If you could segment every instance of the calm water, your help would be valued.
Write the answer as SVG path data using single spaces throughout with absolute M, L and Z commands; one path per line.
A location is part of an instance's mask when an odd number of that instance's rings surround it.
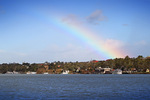
M 94 99 L 99 100 L 97 99 L 106 100 L 119 100 L 130 99 L 149 100 L 150 98 L 150 75 L 0 75 L 0 100 L 21 99 L 26 99 L 31 100 L 36 99 L 40 100 L 53 99 L 87 99 Z

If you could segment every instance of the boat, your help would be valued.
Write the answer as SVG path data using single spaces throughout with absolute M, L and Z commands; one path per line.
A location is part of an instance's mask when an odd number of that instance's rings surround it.
M 8 71 L 4 74 L 19 74 L 19 72 L 14 71 L 12 72 Z
M 112 74 L 122 74 L 122 70 L 118 69 L 117 69 L 113 71 Z
M 36 72 L 31 72 L 29 71 L 25 74 L 36 74 Z
M 69 72 L 69 70 L 65 71 L 63 71 L 62 74 L 68 74 Z
M 48 72 L 43 73 L 46 74 L 48 74 Z

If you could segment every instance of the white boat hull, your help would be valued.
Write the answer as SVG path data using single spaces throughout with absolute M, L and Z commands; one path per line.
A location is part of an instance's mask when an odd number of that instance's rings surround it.
M 122 70 L 116 70 L 111 73 L 113 74 L 122 74 Z

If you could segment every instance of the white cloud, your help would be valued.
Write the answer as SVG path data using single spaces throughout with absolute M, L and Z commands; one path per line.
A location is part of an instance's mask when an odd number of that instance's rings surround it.
M 126 50 L 126 43 L 120 40 L 112 39 L 108 39 L 104 40 L 104 43 L 103 43 L 106 50 L 110 51 L 108 52 L 113 52 L 113 53 L 117 55 L 115 56 L 121 57 L 125 57 L 126 55 L 130 55 L 128 50 Z
M 101 10 L 97 10 L 95 11 L 90 15 L 87 17 L 87 21 L 90 23 L 95 24 L 99 24 L 100 21 L 104 21 L 108 19 L 107 18 L 105 15 L 104 17 Z

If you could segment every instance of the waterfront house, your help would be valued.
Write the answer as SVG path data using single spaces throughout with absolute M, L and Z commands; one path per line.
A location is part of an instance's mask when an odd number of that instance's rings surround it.
M 13 74 L 13 72 L 8 71 L 4 74 Z
M 38 68 L 37 73 L 38 74 L 44 74 L 46 71 L 45 67 L 40 67 L 42 68 Z
M 136 68 L 131 68 L 130 71 L 131 69 L 131 73 L 136 72 L 137 72 Z
M 56 69 L 55 72 L 55 74 L 61 74 L 63 70 L 64 69 Z
M 49 66 L 48 65 L 44 65 L 44 67 L 47 71 L 49 68 Z
M 49 74 L 54 74 L 54 70 L 50 69 L 48 71 Z
M 80 67 L 78 67 L 76 71 L 78 73 L 80 71 Z
M 101 70 L 102 68 L 101 67 L 97 67 L 96 69 L 95 67 L 95 74 L 101 74 Z
M 146 69 L 146 72 L 149 73 L 150 71 L 149 69 Z
M 13 71 L 13 74 L 19 74 L 19 72 Z
M 121 69 L 117 69 L 113 71 L 112 70 L 112 74 L 122 74 L 122 70 Z
M 62 74 L 69 74 L 69 70 L 63 70 Z
M 107 73 L 111 71 L 111 68 L 102 68 L 104 69 L 104 73 Z
M 110 74 L 111 72 L 111 68 L 105 68 L 97 67 L 99 68 L 95 68 L 95 73 L 98 74 Z

